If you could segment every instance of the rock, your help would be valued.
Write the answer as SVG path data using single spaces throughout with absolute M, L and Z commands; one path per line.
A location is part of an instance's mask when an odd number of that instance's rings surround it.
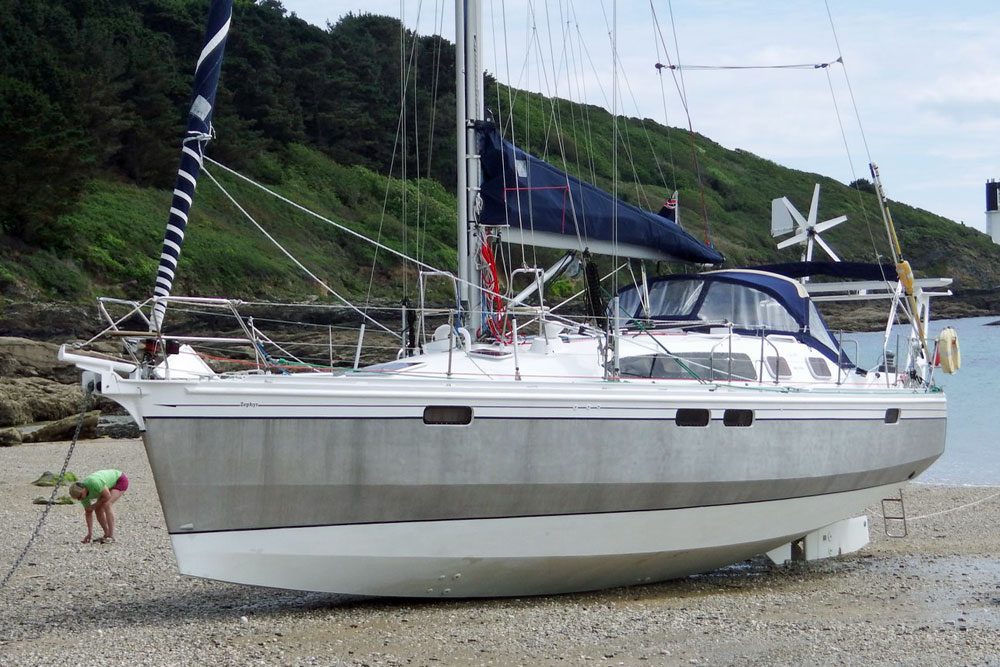
M 37 339 L 62 340 L 73 338 L 89 338 L 100 330 L 103 326 L 94 307 L 79 304 L 51 302 L 24 301 L 26 302 L 6 303 L 0 306 L 0 330 L 12 335 Z
M 21 444 L 23 440 L 21 432 L 17 428 L 8 427 L 6 428 L 0 428 L 0 447 L 8 447 Z
M 0 426 L 13 426 L 60 419 L 79 413 L 83 397 L 82 388 L 78 385 L 66 385 L 40 377 L 20 378 L 12 378 L 2 377 L 0 381 Z
M 79 382 L 80 372 L 75 366 L 58 360 L 58 344 L 30 340 L 25 338 L 9 337 L 0 337 L 0 377 L 42 377 L 66 384 Z
M 97 426 L 97 436 L 121 439 L 138 438 L 141 434 L 138 425 L 130 417 L 106 416 L 102 408 L 101 417 Z
M 23 442 L 44 442 L 64 440 L 71 440 L 75 434 L 79 419 L 79 415 L 57 420 L 23 436 Z M 100 413 L 97 409 L 87 413 L 79 435 L 79 439 L 91 439 L 97 437 L 97 424 Z

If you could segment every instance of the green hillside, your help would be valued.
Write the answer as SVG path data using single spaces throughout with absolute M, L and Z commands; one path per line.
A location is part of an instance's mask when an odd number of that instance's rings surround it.
M 172 189 L 195 55 L 199 50 L 207 1 L 195 0 L 95 0 L 91 2 L 4 0 L 0 21 L 0 125 L 7 140 L 0 144 L 0 295 L 9 300 L 45 299 L 81 302 L 102 295 L 143 299 L 151 291 Z M 210 156 L 248 175 L 299 204 L 432 265 L 454 270 L 454 49 L 440 38 L 403 35 L 414 64 L 407 86 L 406 150 L 398 140 L 400 24 L 392 18 L 350 15 L 325 31 L 287 14 L 277 0 L 237 1 L 220 87 Z M 798 259 L 798 248 L 778 252 L 770 235 L 770 200 L 785 195 L 801 210 L 807 210 L 814 183 L 822 184 L 820 219 L 847 214 L 851 220 L 824 236 L 845 259 L 885 261 L 889 254 L 877 203 L 866 182 L 856 189 L 823 176 L 794 171 L 744 151 L 729 151 L 704 136 L 694 136 L 699 182 L 687 132 L 642 119 L 619 119 L 619 193 L 628 201 L 655 211 L 675 187 L 680 191 L 683 227 L 701 239 L 705 234 L 704 210 L 712 240 L 733 266 Z M 188 228 L 174 293 L 296 300 L 328 298 L 203 175 Z M 415 295 L 416 273 L 395 258 L 281 202 L 209 164 L 210 170 L 276 241 L 340 294 L 392 300 Z M 500 124 L 517 117 L 516 138 L 530 150 L 606 189 L 611 188 L 613 119 L 605 110 L 503 88 L 488 78 L 488 100 L 502 100 L 492 111 Z M 960 290 L 1000 286 L 1000 249 L 985 234 L 895 201 L 892 209 L 904 250 L 919 275 L 948 275 Z

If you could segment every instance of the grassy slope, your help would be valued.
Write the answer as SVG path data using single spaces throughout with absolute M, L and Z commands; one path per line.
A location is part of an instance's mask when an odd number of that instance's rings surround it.
M 794 171 L 744 151 L 730 151 L 699 135 L 695 139 L 704 190 L 695 176 L 686 132 L 631 118 L 620 130 L 632 159 L 621 159 L 619 192 L 628 200 L 655 211 L 676 185 L 680 191 L 683 225 L 700 239 L 705 234 L 700 202 L 703 192 L 713 240 L 733 266 L 798 259 L 799 248 L 777 251 L 770 235 L 770 199 L 785 195 L 802 211 L 807 211 L 814 182 L 822 185 L 820 220 L 847 213 L 850 221 L 823 235 L 844 258 L 865 261 L 889 257 L 886 237 L 874 195 L 859 192 L 826 177 Z M 0 288 L 9 295 L 86 301 L 98 294 L 142 299 L 151 290 L 169 203 L 169 192 L 95 179 L 75 212 L 66 217 L 75 231 L 58 257 L 7 243 L 0 268 Z M 280 157 L 267 152 L 258 158 L 255 171 L 280 194 L 435 266 L 454 270 L 454 197 L 434 180 L 405 186 L 406 211 L 403 215 L 403 187 L 362 167 L 338 165 L 315 150 L 291 144 Z M 324 292 L 274 246 L 203 176 L 189 226 L 174 293 L 296 300 L 322 297 Z M 261 224 L 299 260 L 337 291 L 353 298 L 367 294 L 375 249 L 276 200 L 216 169 L 212 170 Z M 892 204 L 902 246 L 919 275 L 952 275 L 960 289 L 1000 286 L 1000 249 L 986 235 L 906 205 Z M 568 170 L 596 178 L 598 185 L 611 189 L 611 116 L 597 107 L 571 107 L 560 102 Z M 415 272 L 380 250 L 374 277 L 373 296 L 396 300 L 404 283 L 411 298 L 415 296 Z M 530 132 L 521 137 L 536 154 L 555 153 L 559 138 L 543 112 L 532 115 Z M 580 119 L 584 110 L 590 118 L 591 133 L 574 132 L 570 112 Z M 535 96 L 520 95 L 519 102 L 546 108 Z M 595 155 L 592 168 L 583 160 L 586 154 Z M 662 164 L 658 171 L 650 143 Z M 675 164 L 664 161 L 672 152 Z

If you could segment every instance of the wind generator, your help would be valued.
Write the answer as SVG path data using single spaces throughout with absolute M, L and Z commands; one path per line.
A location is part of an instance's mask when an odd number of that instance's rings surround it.
M 777 237 L 795 231 L 797 224 L 798 230 L 793 236 L 778 243 L 777 248 L 782 249 L 797 244 L 804 245 L 801 261 L 812 261 L 814 244 L 819 244 L 832 260 L 837 262 L 841 261 L 839 257 L 827 243 L 821 238 L 820 234 L 847 220 L 847 216 L 843 215 L 817 223 L 820 183 L 815 185 L 808 216 L 806 219 L 786 197 L 772 199 L 772 236 Z

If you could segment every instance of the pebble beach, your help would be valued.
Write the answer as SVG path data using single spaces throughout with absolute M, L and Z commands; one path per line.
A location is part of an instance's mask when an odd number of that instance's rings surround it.
M 715 572 L 664 583 L 581 594 L 531 598 L 438 601 L 368 598 L 254 588 L 179 576 L 141 441 L 102 439 L 78 443 L 68 470 L 80 475 L 110 466 L 127 472 L 132 486 L 116 506 L 118 543 L 81 545 L 85 527 L 80 506 L 53 506 L 38 538 L 0 595 L 0 665 L 190 665 L 600 665 L 1000 665 L 1000 488 L 909 485 L 904 492 L 909 534 L 902 539 L 885 536 L 880 506 L 869 508 L 872 542 L 859 552 L 832 559 L 775 567 L 762 557 Z M 44 471 L 59 471 L 70 443 L 43 443 L 0 449 L 0 524 L 5 538 L 0 546 L 0 576 L 6 575 L 29 539 L 45 507 L 31 501 L 52 491 L 29 484 Z

